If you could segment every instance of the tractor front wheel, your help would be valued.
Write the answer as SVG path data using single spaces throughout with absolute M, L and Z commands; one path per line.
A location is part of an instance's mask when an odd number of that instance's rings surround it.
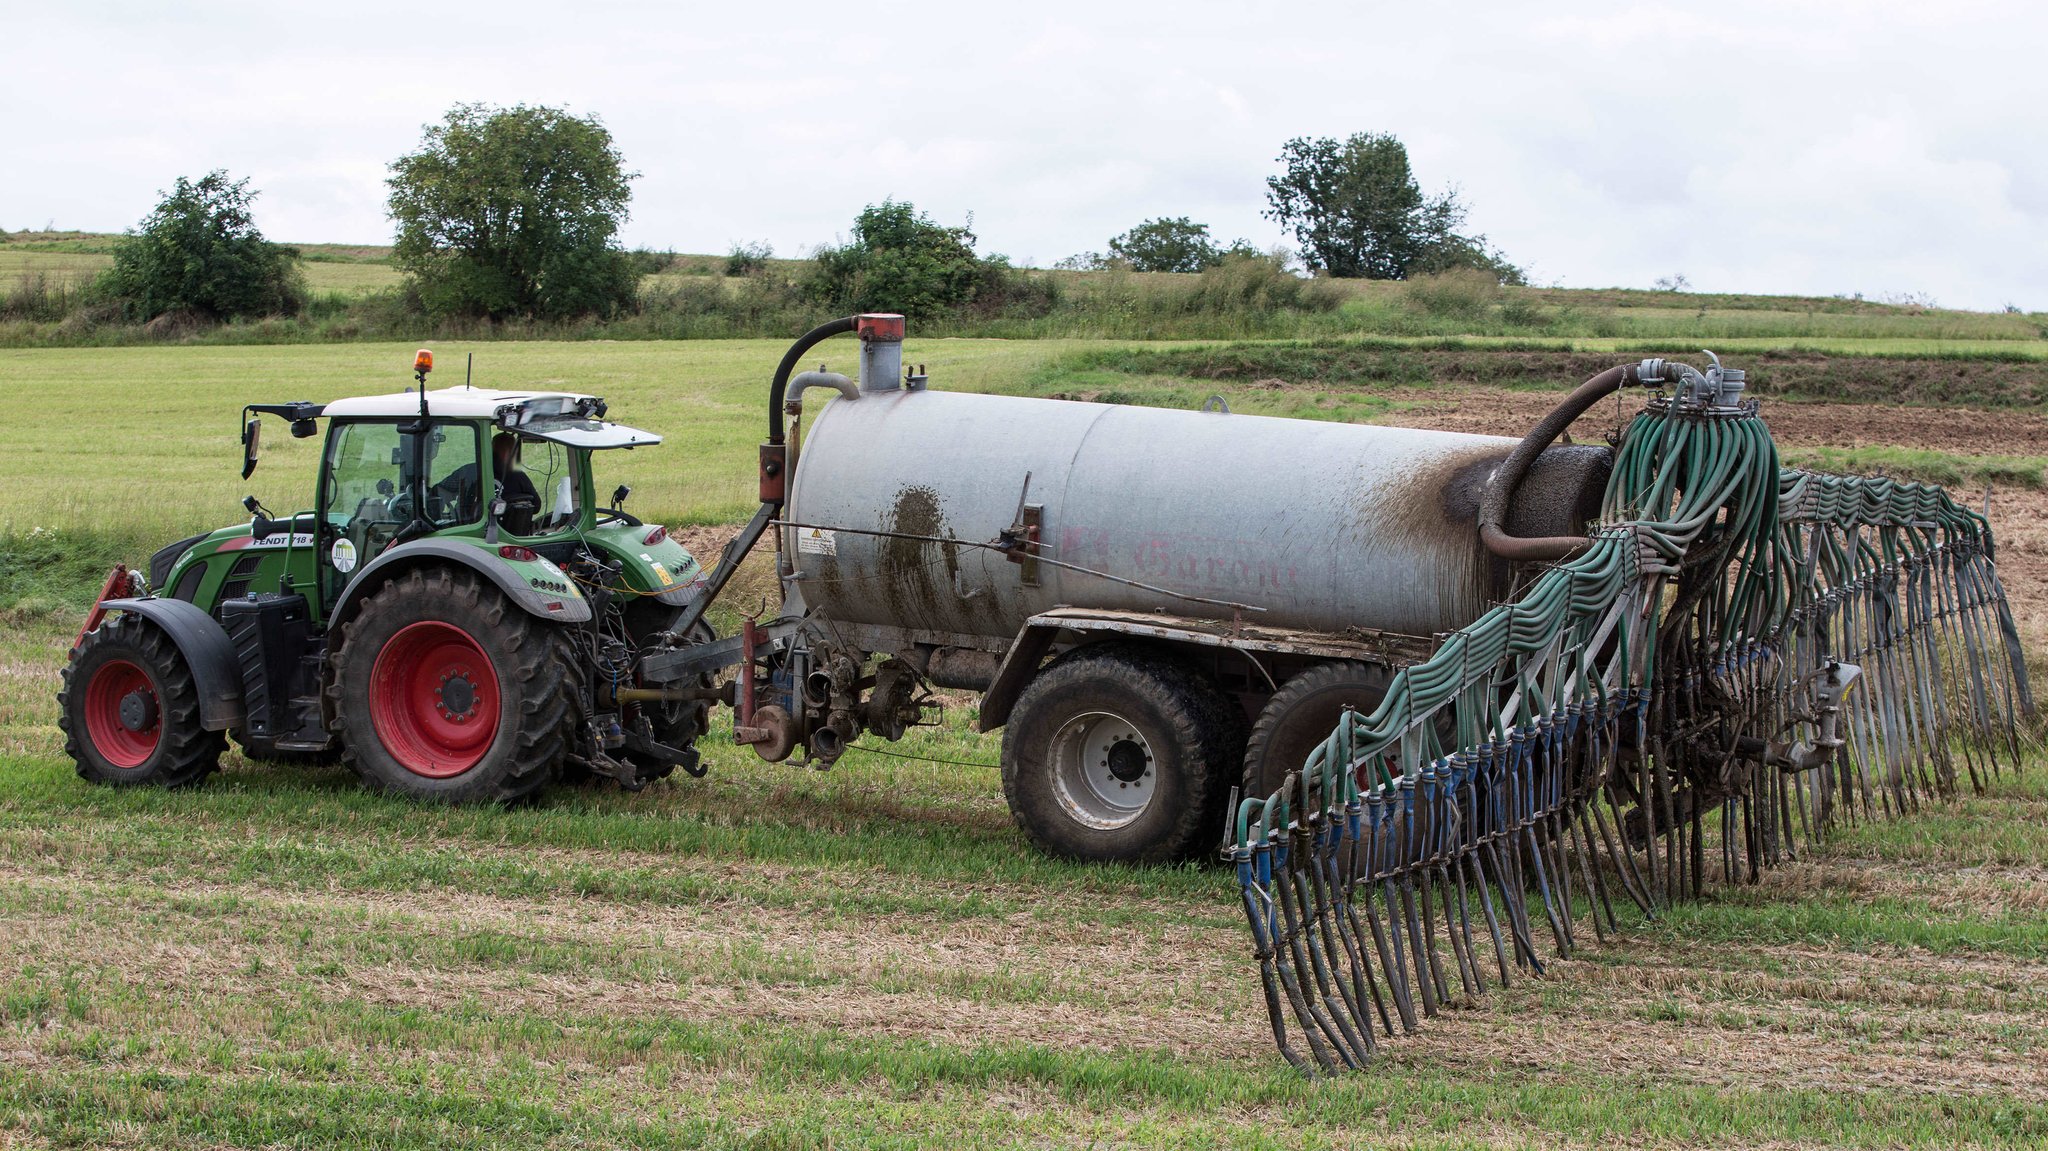
M 472 573 L 443 571 L 409 572 L 372 595 L 346 629 L 329 690 L 345 761 L 373 788 L 441 802 L 506 802 L 531 794 L 555 777 L 575 728 L 573 654 L 562 628 L 525 614 Z
M 201 728 L 198 691 L 190 669 L 172 641 L 157 626 L 139 618 L 119 614 L 86 635 L 64 669 L 59 697 L 59 725 L 80 777 L 96 783 L 180 787 L 198 783 L 215 770 L 226 742 L 222 733 Z

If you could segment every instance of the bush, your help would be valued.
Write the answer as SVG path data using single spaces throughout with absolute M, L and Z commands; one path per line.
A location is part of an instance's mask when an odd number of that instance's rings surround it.
M 725 263 L 725 274 L 730 277 L 748 276 L 765 270 L 773 254 L 773 247 L 764 240 L 745 244 L 736 244 L 731 248 Z
M 1341 289 L 1325 281 L 1305 279 L 1289 271 L 1284 256 L 1234 250 L 1202 273 L 1188 302 L 1188 311 L 1213 314 L 1262 313 L 1286 310 L 1320 312 L 1336 310 L 1344 299 Z
M 612 316 L 635 306 L 639 274 L 631 257 L 616 246 L 616 235 L 626 215 L 631 179 L 608 131 L 595 116 L 575 117 L 556 109 L 520 105 L 505 110 L 472 103 L 451 108 L 442 124 L 428 126 L 420 149 L 393 162 L 388 208 L 398 230 L 392 261 L 408 275 L 430 314 L 474 317 L 557 319 L 593 315 Z
M 639 314 L 632 323 L 636 333 L 667 338 L 693 338 L 758 335 L 799 330 L 816 323 L 817 310 L 806 301 L 802 287 L 789 277 L 766 268 L 748 276 L 725 279 L 693 276 L 664 282 L 642 293 Z
M 0 319 L 52 322 L 62 321 L 82 302 L 87 294 L 72 278 L 54 275 L 39 269 L 24 269 L 20 274 L 12 291 L 0 296 Z
M 1554 317 L 1543 309 L 1526 294 L 1518 292 L 1507 292 L 1500 304 L 1500 315 L 1503 322 L 1511 327 L 1528 328 L 1549 328 L 1555 322 Z
M 232 181 L 218 169 L 193 182 L 181 177 L 137 229 L 126 234 L 115 246 L 113 266 L 98 279 L 96 290 L 119 303 L 132 320 L 148 321 L 171 311 L 190 313 L 215 321 L 240 317 L 290 314 L 304 305 L 305 291 L 295 249 L 267 241 L 253 223 L 248 206 L 257 194 L 247 190 L 247 180 Z
M 1222 263 L 1224 251 L 1211 240 L 1207 225 L 1195 223 L 1186 217 L 1150 219 L 1111 239 L 1108 244 L 1112 258 L 1124 260 L 1136 272 L 1199 272 Z
M 1391 134 L 1357 133 L 1345 139 L 1297 137 L 1286 142 L 1278 159 L 1285 173 L 1267 179 L 1269 208 L 1264 214 L 1292 230 L 1308 267 L 1340 277 L 1402 279 L 1461 268 L 1477 268 L 1492 272 L 1499 283 L 1523 284 L 1525 274 L 1489 245 L 1484 235 L 1459 233 L 1468 213 L 1454 188 L 1426 198 L 1413 174 L 1405 145 Z
M 1502 298 L 1502 288 L 1493 273 L 1474 268 L 1462 268 L 1413 278 L 1402 289 L 1409 306 L 1431 316 L 1460 319 L 1479 319 Z
M 677 263 L 677 254 L 673 250 L 656 251 L 642 247 L 634 249 L 627 253 L 627 260 L 634 276 L 654 275 L 671 269 Z
M 975 235 L 966 227 L 941 226 L 908 202 L 887 201 L 864 209 L 854 223 L 852 241 L 842 247 L 820 247 L 805 285 L 806 296 L 834 313 L 898 312 L 912 319 L 927 319 L 947 314 L 995 291 L 1000 296 L 1012 271 L 1002 259 L 983 260 L 974 253 Z

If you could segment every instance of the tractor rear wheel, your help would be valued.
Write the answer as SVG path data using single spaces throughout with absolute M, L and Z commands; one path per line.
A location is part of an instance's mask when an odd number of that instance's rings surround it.
M 1217 841 L 1225 798 L 1242 754 L 1241 720 L 1219 689 L 1194 670 L 1153 651 L 1116 644 L 1076 650 L 1038 674 L 1020 696 L 1005 728 L 1001 765 L 1005 794 L 1017 824 L 1036 845 L 1053 854 L 1086 862 L 1169 862 L 1191 856 Z
M 1288 679 L 1263 707 L 1252 729 L 1244 759 L 1242 784 L 1246 798 L 1263 798 L 1279 790 L 1289 772 L 1301 768 L 1309 755 L 1332 733 L 1347 705 L 1364 715 L 1372 712 L 1382 700 L 1390 677 L 1385 669 L 1365 662 L 1341 661 L 1319 665 Z
M 573 694 L 580 688 L 573 649 L 561 627 L 525 614 L 472 572 L 414 570 L 376 591 L 346 626 L 329 692 L 346 761 L 370 787 L 416 798 L 450 803 L 511 801 L 532 794 L 555 777 L 579 722 Z
M 63 671 L 59 696 L 59 725 L 65 736 L 64 745 L 82 778 L 103 784 L 181 787 L 198 783 L 216 768 L 226 742 L 222 733 L 201 728 L 198 689 L 185 659 L 161 629 L 141 618 L 121 614 L 109 619 L 85 637 Z

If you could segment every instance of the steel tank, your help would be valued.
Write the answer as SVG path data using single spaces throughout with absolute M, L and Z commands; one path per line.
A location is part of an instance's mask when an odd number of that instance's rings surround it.
M 1035 587 L 1022 566 L 987 548 L 1026 505 L 1037 505 L 1042 556 L 1190 596 L 1262 607 L 1246 623 L 1334 633 L 1363 628 L 1425 636 L 1461 627 L 1509 591 L 1510 570 L 1479 545 L 1475 516 L 1487 478 L 1518 442 L 1507 438 L 1199 411 L 921 390 L 890 390 L 831 399 L 818 414 L 800 447 L 786 514 L 781 544 L 802 602 L 824 620 L 1010 638 L 1030 616 L 1060 606 L 1229 619 L 1233 610 L 1050 564 L 1037 565 Z M 1519 535 L 1571 534 L 1596 514 L 1612 456 L 1608 448 L 1560 447 L 1544 453 L 1524 484 L 1508 526 Z

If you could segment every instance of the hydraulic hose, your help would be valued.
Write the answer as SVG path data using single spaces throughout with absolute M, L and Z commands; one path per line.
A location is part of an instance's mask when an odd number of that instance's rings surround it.
M 815 345 L 836 335 L 850 333 L 856 331 L 856 317 L 848 316 L 829 321 L 814 328 L 800 337 L 787 351 L 778 366 L 773 379 L 768 403 L 769 443 L 779 445 L 785 441 L 783 407 L 785 394 L 791 375 L 802 356 Z
M 1481 540 L 1492 554 L 1517 562 L 1557 561 L 1572 558 L 1590 547 L 1590 538 L 1577 536 L 1517 537 L 1507 533 L 1504 526 L 1512 499 L 1535 460 L 1566 428 L 1595 403 L 1627 384 L 1639 383 L 1637 364 L 1625 364 L 1608 369 L 1586 380 L 1528 433 L 1493 475 L 1481 500 L 1478 518 Z
M 1558 957 L 1572 954 L 1583 927 L 1602 939 L 1616 926 L 1615 893 L 1649 913 L 1702 891 L 1714 821 L 1721 823 L 1724 873 L 1732 882 L 1788 857 L 1798 832 L 1825 827 L 1829 811 L 1897 810 L 1929 783 L 1944 748 L 1963 747 L 1973 783 L 2023 759 L 2022 721 L 2033 709 L 2016 640 L 1999 659 L 1996 639 L 2014 634 L 1981 519 L 1932 486 L 1784 470 L 1755 404 L 1740 400 L 1741 377 L 1654 360 L 1592 378 L 1517 447 L 1483 497 L 1489 548 L 1521 558 L 1554 558 L 1519 593 L 1441 640 L 1430 657 L 1394 670 L 1371 713 L 1351 707 L 1267 794 L 1239 797 L 1227 835 L 1275 1041 L 1290 1064 L 1312 1073 L 1352 1069 L 1372 1058 L 1378 1039 L 1485 988 L 1485 968 L 1543 970 L 1536 942 L 1547 924 Z M 1501 530 L 1508 506 L 1546 445 L 1597 399 L 1630 382 L 1679 384 L 1677 394 L 1646 405 L 1619 443 L 1598 526 L 1590 539 L 1518 539 Z M 1757 768 L 1729 771 L 1728 752 Z

